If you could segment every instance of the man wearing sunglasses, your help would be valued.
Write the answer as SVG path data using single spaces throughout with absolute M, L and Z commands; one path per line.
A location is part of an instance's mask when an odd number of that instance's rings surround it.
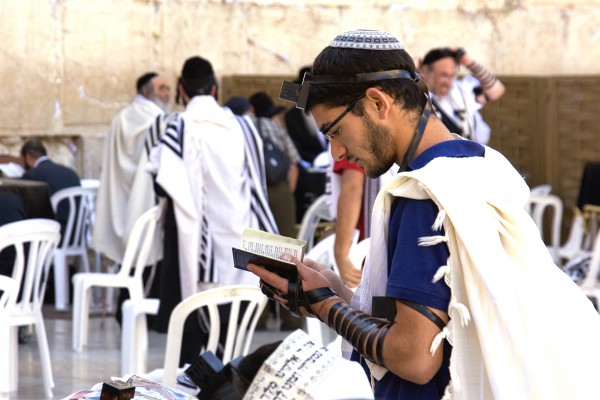
M 370 378 L 376 399 L 431 399 L 450 398 L 471 399 L 596 398 L 600 392 L 586 382 L 594 382 L 600 369 L 596 361 L 600 350 L 595 344 L 600 331 L 600 316 L 577 286 L 555 266 L 532 221 L 523 208 L 530 191 L 519 174 L 502 155 L 492 149 L 450 133 L 431 111 L 427 88 L 415 70 L 414 62 L 397 39 L 385 32 L 360 30 L 340 34 L 318 55 L 301 85 L 285 82 L 280 95 L 311 114 L 330 143 L 333 159 L 346 159 L 362 167 L 370 178 L 379 176 L 396 163 L 402 171 L 380 191 L 375 203 L 371 228 L 371 246 L 361 283 L 354 295 L 331 270 L 311 260 L 297 261 L 298 279 L 286 279 L 253 264 L 248 268 L 260 278 L 264 294 L 288 307 L 292 313 L 315 316 L 335 330 L 351 345 L 352 358 L 361 362 Z

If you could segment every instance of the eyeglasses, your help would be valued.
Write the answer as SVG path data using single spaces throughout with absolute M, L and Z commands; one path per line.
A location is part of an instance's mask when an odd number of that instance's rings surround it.
M 334 127 L 350 112 L 351 112 L 356 105 L 365 95 L 365 93 L 363 93 L 350 103 L 347 107 L 334 121 L 324 128 L 321 132 L 325 137 L 329 141 L 336 137 L 339 131 L 333 132 L 335 133 L 330 133 L 333 127 Z

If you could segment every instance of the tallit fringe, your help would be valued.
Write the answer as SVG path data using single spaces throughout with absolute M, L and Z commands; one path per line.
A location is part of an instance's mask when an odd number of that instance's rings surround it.
M 467 307 L 463 304 L 458 302 L 456 298 L 456 297 L 453 296 L 449 304 L 449 310 L 452 310 L 457 312 L 460 316 L 461 325 L 464 327 L 469 324 L 470 320 L 470 313 Z
M 444 393 L 443 398 L 442 396 L 441 400 L 452 400 L 453 398 L 453 394 L 452 385 L 451 381 L 447 386 Z
M 450 267 L 446 265 L 439 267 L 434 276 L 432 279 L 432 283 L 436 283 L 450 273 Z
M 446 211 L 444 210 L 440 210 L 432 226 L 432 230 L 437 231 L 441 229 L 443 225 L 443 221 L 445 220 L 446 215 Z
M 451 359 L 449 367 L 451 379 L 445 390 L 444 394 L 441 400 L 450 400 L 455 399 L 455 394 L 460 392 L 461 385 L 455 365 Z
M 444 340 L 451 334 L 450 330 L 447 326 L 443 328 L 441 332 L 436 335 L 431 344 L 430 349 L 432 356 L 439 347 L 443 341 Z
M 438 236 L 428 236 L 419 238 L 418 243 L 419 241 L 419 246 L 431 246 L 444 242 L 448 242 L 448 237 L 446 236 L 436 235 Z

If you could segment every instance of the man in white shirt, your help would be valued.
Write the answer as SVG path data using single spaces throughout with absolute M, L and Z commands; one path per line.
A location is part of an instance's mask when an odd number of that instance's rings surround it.
M 164 257 L 160 280 L 161 303 L 156 329 L 166 329 L 171 309 L 181 300 L 210 285 L 257 284 L 256 276 L 233 267 L 232 247 L 240 246 L 243 231 L 247 226 L 273 232 L 277 229 L 267 201 L 261 140 L 248 118 L 234 115 L 229 108 L 221 107 L 217 102 L 217 81 L 210 62 L 200 57 L 190 57 L 184 64 L 178 86 L 177 98 L 182 100 L 186 110 L 168 117 L 166 129 L 157 145 L 152 149 L 148 171 L 154 174 L 157 187 L 169 200 L 166 213 Z M 191 362 L 199 353 L 202 339 L 190 333 L 189 340 L 184 339 L 183 361 Z
M 122 262 L 129 234 L 137 218 L 156 203 L 151 177 L 145 170 L 148 152 L 152 144 L 148 134 L 149 128 L 157 116 L 164 115 L 168 108 L 170 89 L 164 78 L 155 72 L 150 72 L 141 76 L 136 83 L 137 94 L 131 103 L 119 112 L 113 119 L 105 147 L 96 207 L 96 215 L 93 232 L 92 247 L 117 263 Z
M 461 48 L 437 48 L 430 51 L 426 54 L 421 63 L 421 74 L 429 89 L 436 114 L 450 131 L 472 140 L 486 145 L 489 141 L 491 132 L 490 128 L 481 116 L 480 111 L 487 101 L 496 101 L 505 93 L 505 88 L 501 81 L 485 68 L 473 59 Z M 457 76 L 457 68 L 463 64 L 471 73 L 459 78 Z

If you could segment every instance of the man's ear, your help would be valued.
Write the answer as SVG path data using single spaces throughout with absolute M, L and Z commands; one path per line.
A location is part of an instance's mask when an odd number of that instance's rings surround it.
M 188 99 L 188 97 L 181 83 L 178 83 L 177 89 L 176 102 L 178 104 L 180 104 L 180 99 L 183 100 L 184 105 L 187 103 Z
M 371 87 L 366 90 L 366 97 L 374 107 L 374 109 L 380 119 L 386 119 L 393 103 L 391 98 L 385 93 L 376 87 Z

